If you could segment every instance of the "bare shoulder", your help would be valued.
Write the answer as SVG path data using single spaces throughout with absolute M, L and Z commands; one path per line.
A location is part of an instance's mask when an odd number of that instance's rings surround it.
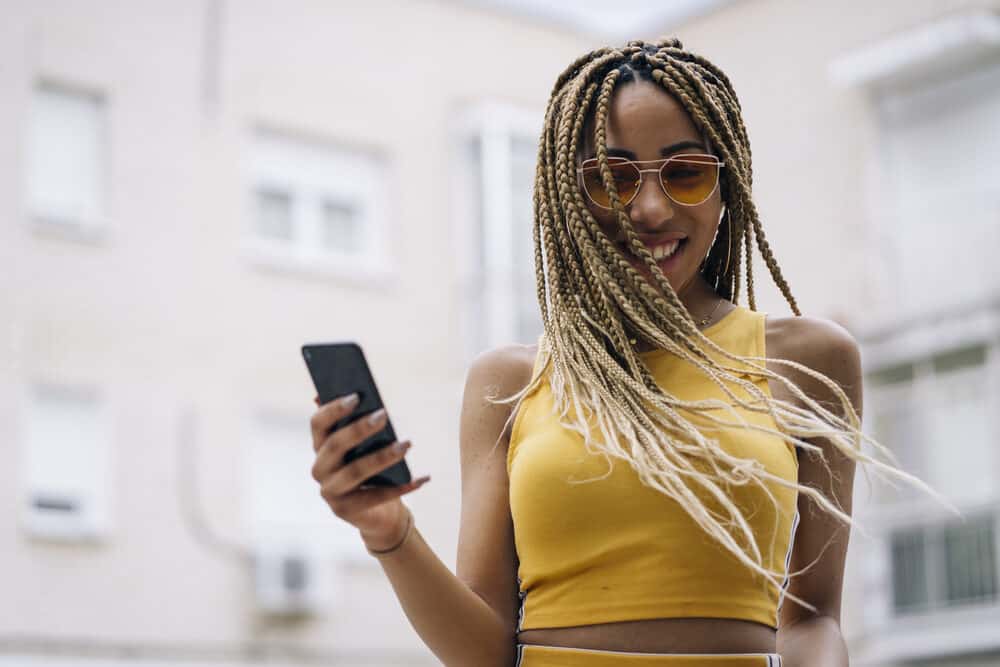
M 829 366 L 833 365 L 846 353 L 852 353 L 859 350 L 859 346 L 855 338 L 845 327 L 830 319 L 807 316 L 796 316 L 780 317 L 768 316 L 767 321 L 766 338 L 768 357 L 789 358 L 797 361 Z
M 807 316 L 794 316 L 780 317 L 768 316 L 766 324 L 766 354 L 768 358 L 790 360 L 825 375 L 838 384 L 850 397 L 855 408 L 860 413 L 862 372 L 860 347 L 856 339 L 845 327 L 830 319 Z M 771 369 L 794 381 L 805 391 L 818 400 L 829 400 L 833 398 L 829 389 L 824 383 L 790 366 L 776 363 Z
M 471 365 L 470 370 L 489 375 L 496 376 L 498 380 L 514 381 L 525 374 L 529 380 L 537 350 L 537 345 L 526 345 L 513 343 L 496 347 L 482 352 L 476 356 Z
M 472 362 L 469 372 L 469 381 L 474 382 L 487 394 L 495 396 L 508 396 L 522 390 L 530 381 L 537 352 L 537 345 L 508 344 L 481 352 Z

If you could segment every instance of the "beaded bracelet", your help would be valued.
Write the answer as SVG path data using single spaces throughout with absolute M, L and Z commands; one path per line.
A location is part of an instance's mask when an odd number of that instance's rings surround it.
M 411 532 L 414 524 L 412 511 L 407 506 L 407 527 L 401 540 L 394 546 L 384 550 L 375 550 L 365 547 L 369 554 L 378 558 L 397 550 L 405 543 Z

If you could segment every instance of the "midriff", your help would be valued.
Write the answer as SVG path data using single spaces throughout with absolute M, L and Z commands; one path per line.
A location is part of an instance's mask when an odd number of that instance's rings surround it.
M 560 628 L 528 629 L 517 633 L 517 643 L 588 649 L 660 653 L 772 653 L 776 651 L 776 629 L 759 623 L 733 619 L 685 618 L 671 618 L 618 622 Z

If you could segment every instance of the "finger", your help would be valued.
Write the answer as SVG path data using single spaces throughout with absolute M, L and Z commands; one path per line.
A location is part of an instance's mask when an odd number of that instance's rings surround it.
M 314 402 L 318 407 L 320 404 L 320 400 L 318 396 L 317 396 L 315 397 L 314 398 Z
M 350 424 L 327 435 L 317 448 L 317 452 L 321 449 L 329 449 L 333 451 L 332 455 L 335 461 L 341 461 L 348 450 L 362 443 L 385 428 L 388 419 L 384 408 L 354 421 Z
M 365 481 L 379 472 L 404 459 L 412 445 L 411 441 L 402 441 L 380 449 L 353 461 L 345 466 L 339 462 L 333 462 L 332 466 L 319 475 L 314 476 L 323 486 L 328 488 L 334 495 L 345 495 L 356 489 Z
M 327 436 L 333 425 L 342 418 L 348 416 L 357 405 L 359 399 L 357 394 L 353 393 L 334 400 L 320 407 L 313 415 L 310 421 L 313 439 L 314 450 L 318 449 L 320 445 Z
M 351 447 L 350 443 L 343 445 L 331 435 L 319 449 L 311 471 L 314 479 L 318 482 L 322 483 L 333 473 L 345 465 L 344 458 Z M 398 440 L 388 445 L 367 453 L 358 460 L 378 460 L 377 456 L 388 456 L 388 452 L 396 445 L 401 444 Z M 402 455 L 404 456 L 412 444 L 409 440 L 407 440 Z
M 355 491 L 345 496 L 336 497 L 332 502 L 328 500 L 337 515 L 347 520 L 357 516 L 372 508 L 391 500 L 416 490 L 421 487 L 430 480 L 430 476 L 425 476 L 402 485 L 391 487 L 384 487 L 361 489 Z M 326 493 L 322 494 L 326 500 Z

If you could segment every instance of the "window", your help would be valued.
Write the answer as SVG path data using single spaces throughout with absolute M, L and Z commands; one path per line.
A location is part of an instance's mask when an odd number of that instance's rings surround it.
M 997 545 L 996 516 L 988 514 L 973 519 L 964 524 L 954 523 L 945 526 L 942 531 L 945 576 L 944 597 L 948 604 L 965 604 L 996 600 L 997 594 Z
M 321 236 L 321 246 L 325 249 L 336 252 L 347 253 L 356 253 L 360 251 L 362 239 L 359 224 L 359 216 L 358 205 L 352 202 L 329 200 L 322 203 Z
M 903 483 L 897 491 L 882 484 L 876 485 L 876 499 L 889 514 L 901 517 L 889 523 L 888 545 L 892 587 L 891 607 L 896 616 L 970 604 L 993 604 L 997 599 L 997 513 L 988 507 L 1000 491 L 994 472 L 998 463 L 991 419 L 997 399 L 989 388 L 989 346 L 977 343 L 937 351 L 920 359 L 893 364 L 868 374 L 874 406 L 874 436 L 896 453 L 904 470 L 917 475 L 969 514 L 969 522 L 930 520 L 919 515 L 927 500 L 924 494 Z
M 460 160 L 461 206 L 458 230 L 463 290 L 463 308 L 467 345 L 466 355 L 470 357 L 487 348 L 510 342 L 535 343 L 542 330 L 541 316 L 536 294 L 535 260 L 532 234 L 533 216 L 533 193 L 538 140 L 543 114 L 492 104 L 483 104 L 467 110 L 462 124 Z
M 998 463 L 998 451 L 991 433 L 993 429 L 991 415 L 995 413 L 999 398 L 991 391 L 986 362 L 986 347 L 982 344 L 936 353 L 929 361 L 926 395 L 927 425 L 925 447 L 928 472 L 927 480 L 955 502 L 970 506 L 997 498 L 1000 488 L 995 473 Z
M 993 428 L 992 415 L 999 399 L 990 389 L 987 345 L 972 344 L 936 352 L 923 358 L 886 367 L 868 374 L 872 402 L 871 421 L 874 426 L 874 436 L 898 455 L 904 469 L 915 474 L 957 503 L 971 505 L 991 501 L 1000 491 L 993 471 L 999 462 L 991 433 Z M 879 484 L 876 498 L 885 505 L 925 499 L 925 495 L 909 485 L 901 485 L 898 491 Z
M 998 561 L 997 556 L 997 516 L 993 511 L 969 517 L 968 522 L 950 521 L 944 523 L 921 526 L 894 531 L 891 537 L 891 551 L 893 595 L 893 610 L 899 615 L 941 608 L 980 604 L 991 604 L 997 600 Z
M 387 248 L 385 166 L 379 157 L 369 152 L 347 149 L 267 131 L 258 131 L 253 136 L 250 181 L 250 215 L 248 252 L 254 261 L 267 266 L 327 274 L 350 279 L 370 280 L 390 277 L 391 271 Z
M 28 397 L 23 441 L 24 489 L 22 512 L 25 529 L 32 535 L 45 538 L 75 540 L 101 537 L 109 531 L 110 450 L 103 404 L 96 391 L 91 389 L 49 385 L 33 387 Z
M 104 224 L 106 215 L 106 153 L 107 149 L 105 103 L 101 95 L 74 91 L 40 83 L 34 90 L 27 145 L 27 205 L 29 214 L 34 223 L 80 232 L 95 232 Z
M 989 298 L 991 289 L 1000 282 L 1000 271 L 991 255 L 1000 245 L 1000 104 L 1000 65 L 989 68 L 958 72 L 946 82 L 886 94 L 879 101 L 880 142 L 879 155 L 885 178 L 876 196 L 883 213 L 888 274 L 893 276 L 900 317 L 914 317 Z M 956 290 L 949 278 L 955 267 L 961 267 L 962 289 Z
M 256 233 L 262 238 L 289 242 L 293 240 L 291 197 L 290 193 L 268 188 L 262 188 L 257 191 L 256 214 Z
M 298 553 L 365 560 L 369 558 L 354 528 L 334 515 L 320 495 L 319 486 L 310 475 L 315 458 L 308 432 L 306 416 L 301 418 L 269 413 L 259 413 L 251 419 L 252 427 L 248 434 L 249 449 L 245 491 L 247 518 L 254 544 L 264 551 Z
M 926 560 L 925 531 L 921 528 L 896 531 L 891 537 L 891 547 L 893 606 L 897 612 L 926 608 L 929 600 L 927 587 L 928 575 Z

